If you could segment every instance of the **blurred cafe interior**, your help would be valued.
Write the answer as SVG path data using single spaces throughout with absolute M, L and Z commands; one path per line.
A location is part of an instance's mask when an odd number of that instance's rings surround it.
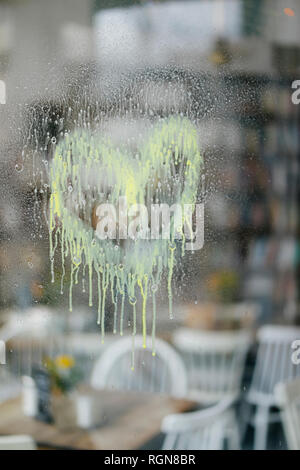
M 300 223 L 299 210 L 300 182 L 300 1 L 294 0 L 0 0 L 0 449 L 199 450 L 275 449 L 300 450 Z M 126 194 L 128 204 L 188 204 L 199 209 L 203 239 L 200 247 L 189 249 L 182 233 L 171 231 L 171 240 L 142 240 L 140 224 L 135 240 L 101 238 L 97 229 L 101 224 L 99 203 L 111 203 Z

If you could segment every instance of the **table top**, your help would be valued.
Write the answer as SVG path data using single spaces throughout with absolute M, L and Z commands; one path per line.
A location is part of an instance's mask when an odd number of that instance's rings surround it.
M 22 411 L 21 398 L 13 399 L 0 404 L 0 435 L 21 434 L 30 434 L 41 448 L 59 448 L 97 450 L 131 450 L 138 449 L 160 432 L 161 422 L 165 416 L 172 413 L 188 411 L 195 408 L 195 403 L 188 400 L 171 398 L 167 396 L 132 392 L 107 391 L 101 390 L 99 394 L 99 400 L 105 412 L 106 419 L 103 424 L 95 428 L 87 430 L 76 428 L 65 430 L 58 429 L 54 424 L 47 424 L 25 416 Z

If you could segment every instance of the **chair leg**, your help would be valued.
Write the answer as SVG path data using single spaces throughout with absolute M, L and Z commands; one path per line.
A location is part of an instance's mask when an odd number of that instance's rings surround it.
M 229 450 L 240 450 L 241 446 L 240 436 L 240 432 L 238 423 L 235 410 L 231 410 L 230 423 L 228 431 L 228 446 Z
M 241 450 L 240 439 L 239 431 L 237 423 L 233 423 L 233 426 L 230 433 L 229 442 L 229 450 Z
M 269 423 L 269 407 L 263 406 L 258 405 L 255 413 L 254 424 L 254 450 L 265 450 L 267 446 L 268 429 Z
M 240 442 L 243 443 L 248 427 L 251 423 L 251 418 L 253 405 L 249 403 L 246 401 L 242 401 L 240 409 L 239 414 L 241 417 L 241 421 L 239 425 L 240 433 Z

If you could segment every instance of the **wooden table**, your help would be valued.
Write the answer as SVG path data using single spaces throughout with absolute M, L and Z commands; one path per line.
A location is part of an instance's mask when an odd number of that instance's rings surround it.
M 160 428 L 163 417 L 171 413 L 187 411 L 195 408 L 195 403 L 187 400 L 175 399 L 165 396 L 131 392 L 99 391 L 99 400 L 105 412 L 106 420 L 102 425 L 94 429 L 86 430 L 75 428 L 71 430 L 60 430 L 54 425 L 41 422 L 23 415 L 21 407 L 21 398 L 10 400 L 0 405 L 0 435 L 19 434 L 30 434 L 41 448 L 50 448 L 86 449 L 125 450 L 131 450 L 138 449 L 160 432 Z

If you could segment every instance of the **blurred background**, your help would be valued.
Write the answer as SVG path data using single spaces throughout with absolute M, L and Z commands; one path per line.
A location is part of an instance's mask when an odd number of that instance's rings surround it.
M 67 387 L 55 384 L 60 396 L 68 396 L 70 390 L 86 398 L 91 392 L 78 392 L 79 387 L 133 389 L 145 392 L 166 391 L 172 396 L 172 389 L 165 390 L 159 366 L 152 378 L 154 358 L 138 357 L 134 380 L 126 360 L 111 379 L 96 381 L 104 369 L 115 366 L 106 351 L 121 339 L 112 333 L 112 305 L 107 305 L 107 336 L 102 345 L 97 321 L 97 307 L 89 307 L 84 282 L 75 288 L 73 313 L 68 312 L 68 289 L 61 291 L 61 267 L 54 261 L 54 282 L 51 282 L 47 217 L 49 196 L 48 171 L 56 141 L 76 127 L 103 126 L 118 141 L 140 134 L 157 119 L 175 114 L 187 116 L 197 127 L 205 165 L 202 181 L 202 195 L 205 205 L 205 242 L 201 251 L 187 254 L 173 278 L 174 318 L 170 320 L 167 308 L 166 281 L 158 292 L 156 334 L 179 358 L 187 384 L 180 396 L 191 402 L 189 406 L 171 407 L 163 401 L 156 406 L 161 412 L 151 433 L 146 432 L 144 442 L 132 441 L 132 447 L 160 448 L 169 431 L 165 416 L 176 411 L 199 413 L 207 406 L 216 407 L 226 398 L 232 400 L 229 406 L 211 412 L 213 416 L 231 411 L 226 427 L 234 430 L 235 447 L 278 448 L 294 447 L 286 438 L 279 409 L 284 406 L 275 393 L 276 384 L 289 384 L 299 373 L 300 366 L 292 358 L 294 341 L 300 340 L 299 279 L 300 248 L 299 243 L 299 107 L 292 102 L 293 82 L 300 79 L 300 6 L 298 0 L 152 0 L 0 0 L 0 339 L 6 342 L 6 364 L 0 365 L 0 434 L 14 434 L 28 423 L 22 416 L 38 416 L 37 408 L 45 398 L 45 383 L 56 377 L 72 369 L 75 375 L 67 378 Z M 211 439 L 207 444 L 200 431 L 197 443 L 188 436 L 179 444 L 164 441 L 167 447 L 192 448 L 218 447 L 216 430 L 210 427 Z M 95 448 L 110 448 L 113 440 L 102 423 L 99 433 L 91 439 Z M 63 431 L 56 443 L 50 442 L 45 428 L 42 444 L 52 447 L 73 447 Z M 7 410 L 18 409 L 20 393 L 24 397 L 19 424 Z M 122 395 L 118 419 L 125 419 L 126 401 Z M 39 410 L 40 419 L 52 422 L 46 406 Z M 190 421 L 203 430 L 202 416 Z M 166 364 L 171 384 L 170 362 L 176 360 L 169 355 Z M 130 418 L 135 426 L 144 424 L 135 415 Z M 40 429 L 33 427 L 32 436 L 37 442 Z M 130 323 L 131 309 L 126 305 L 125 318 Z M 63 279 L 66 285 L 71 276 L 68 267 Z M 89 429 L 95 426 L 83 411 Z M 90 447 L 82 437 L 78 447 Z M 212 425 L 225 422 L 214 417 Z M 95 406 L 91 397 L 88 406 Z

